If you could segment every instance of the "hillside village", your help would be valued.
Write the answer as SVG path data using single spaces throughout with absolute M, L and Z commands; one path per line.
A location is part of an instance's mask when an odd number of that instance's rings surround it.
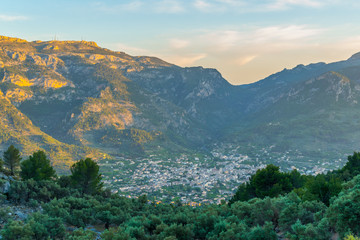
M 108 161 L 100 165 L 105 172 L 104 183 L 114 191 L 127 196 L 138 196 L 142 194 L 147 194 L 149 198 L 155 198 L 163 200 L 172 200 L 175 196 L 183 202 L 210 203 L 219 202 L 223 199 L 230 197 L 236 189 L 240 182 L 246 181 L 248 176 L 252 174 L 258 169 L 266 165 L 261 165 L 253 166 L 241 163 L 249 158 L 246 156 L 240 156 L 232 159 L 218 158 L 214 162 L 209 156 L 202 159 L 183 154 L 179 157 L 172 159 L 170 158 L 164 161 L 156 156 L 151 156 L 150 158 L 138 159 L 133 160 L 122 158 L 117 161 Z M 109 171 L 113 171 L 112 176 Z
M 159 155 L 151 155 L 147 158 L 128 159 L 130 158 L 119 157 L 115 160 L 108 160 L 100 163 L 101 168 L 104 173 L 104 183 L 114 192 L 129 197 L 133 197 L 145 194 L 151 199 L 170 202 L 175 198 L 180 199 L 182 202 L 194 205 L 208 203 L 219 203 L 223 200 L 227 200 L 233 195 L 240 183 L 247 181 L 249 177 L 259 169 L 264 168 L 267 164 L 274 163 L 281 167 L 285 171 L 290 171 L 296 169 L 303 174 L 315 175 L 326 172 L 341 167 L 346 160 L 346 158 L 333 162 L 301 162 L 301 153 L 297 152 L 299 159 L 294 160 L 294 153 L 288 152 L 277 155 L 271 152 L 271 149 L 261 149 L 253 156 L 244 155 L 237 153 L 240 150 L 233 145 L 231 149 L 228 145 L 228 149 L 223 149 L 212 150 L 212 156 L 205 155 L 183 154 L 178 157 L 166 157 Z

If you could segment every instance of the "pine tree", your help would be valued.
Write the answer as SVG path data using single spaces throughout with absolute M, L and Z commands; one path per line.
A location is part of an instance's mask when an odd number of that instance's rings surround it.
M 4 163 L 5 167 L 9 170 L 10 175 L 13 176 L 15 175 L 20 165 L 20 161 L 21 159 L 19 150 L 12 145 L 3 153 Z
M 97 163 L 91 159 L 89 158 L 84 159 L 86 160 L 81 159 L 81 160 L 72 165 L 71 169 L 70 169 L 72 174 L 71 176 L 72 184 L 76 187 L 80 189 L 84 194 L 93 194 L 98 192 L 101 191 L 103 184 L 101 181 L 102 178 L 100 173 L 99 175 L 99 167 Z
M 21 170 L 20 175 L 23 180 L 29 179 L 33 179 L 37 181 L 42 180 L 49 180 L 57 175 L 55 171 L 51 165 L 49 160 L 46 155 L 43 151 L 36 151 L 38 152 L 34 152 L 32 156 L 29 156 L 29 158 L 21 163 Z

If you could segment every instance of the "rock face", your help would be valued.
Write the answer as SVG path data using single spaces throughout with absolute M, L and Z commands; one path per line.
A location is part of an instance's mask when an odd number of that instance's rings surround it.
M 231 112 L 227 98 L 232 92 L 232 87 L 216 70 L 199 68 L 181 68 L 152 57 L 133 57 L 121 52 L 114 52 L 98 47 L 94 42 L 59 41 L 41 42 L 43 41 L 30 42 L 3 37 L 0 41 L 0 60 L 2 64 L 0 71 L 0 85 L 5 113 L 0 124 L 7 134 L 1 138 L 1 145 L 4 150 L 10 142 L 15 142 L 22 150 L 25 155 L 31 153 L 32 149 L 46 150 L 54 161 L 57 157 L 63 161 L 55 162 L 56 166 L 71 165 L 71 160 L 86 156 L 98 159 L 120 154 L 145 153 L 147 143 L 153 142 L 170 151 L 170 146 L 179 148 L 198 147 L 208 143 L 212 138 L 216 129 L 220 129 L 225 123 L 224 111 Z M 223 112 L 216 111 L 220 107 Z
M 5 194 L 9 192 L 10 188 L 10 181 L 13 180 L 11 177 L 9 177 L 2 173 L 0 173 L 0 194 Z
M 356 122 L 345 120 L 340 116 L 356 117 L 360 113 L 357 107 L 360 96 L 360 59 L 357 54 L 345 61 L 329 64 L 319 63 L 306 66 L 300 65 L 290 70 L 284 70 L 256 83 L 240 86 L 233 86 L 226 81 L 217 70 L 199 67 L 182 68 L 153 57 L 136 57 L 102 48 L 93 42 L 77 41 L 42 41 L 28 42 L 24 40 L 0 36 L 0 109 L 3 113 L 0 119 L 0 147 L 6 149 L 11 142 L 19 146 L 25 156 L 38 149 L 45 150 L 58 168 L 66 168 L 76 159 L 87 157 L 99 159 L 120 155 L 145 154 L 158 149 L 172 152 L 175 148 L 179 151 L 206 149 L 211 150 L 212 145 L 221 142 L 230 142 L 236 145 L 258 144 L 259 145 L 280 144 L 285 141 L 291 146 L 301 145 L 304 149 L 314 144 L 306 142 L 310 138 L 314 138 L 323 145 L 330 144 L 338 151 L 344 144 L 317 136 L 317 121 L 323 121 L 326 128 L 334 130 L 333 135 L 344 134 L 349 140 L 357 137 L 357 131 L 349 131 L 356 126 Z M 360 147 L 354 142 L 345 141 L 353 151 Z M 280 135 L 271 130 L 275 125 L 281 128 Z M 307 122 L 308 130 L 304 136 L 304 122 Z

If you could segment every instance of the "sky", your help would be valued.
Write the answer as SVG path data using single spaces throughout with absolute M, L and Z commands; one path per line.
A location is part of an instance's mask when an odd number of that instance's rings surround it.
M 41 40 L 45 41 L 54 39 L 63 40 L 84 40 L 97 42 L 99 46 L 133 55 L 155 56 L 169 62 L 183 67 L 200 66 L 217 69 L 227 81 L 235 85 L 251 83 L 262 79 L 285 68 L 292 68 L 299 64 L 308 64 L 318 62 L 332 62 L 346 59 L 355 53 L 360 52 L 360 1 L 356 0 L 105 0 L 101 1 L 97 0 L 45 0 L 2 0 L 0 11 L 0 35 L 23 38 L 29 41 Z

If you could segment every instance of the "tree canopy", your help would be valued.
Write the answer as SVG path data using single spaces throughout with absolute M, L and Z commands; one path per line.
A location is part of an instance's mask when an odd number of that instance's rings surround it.
M 360 174 L 360 152 L 354 152 L 353 155 L 349 155 L 347 158 L 347 160 L 348 160 L 343 168 L 339 170 L 335 170 L 333 173 L 336 175 L 337 175 L 343 179 L 344 180 L 348 181 L 359 174 Z
M 4 198 L 12 203 L 36 207 L 41 206 L 38 211 L 30 214 L 26 219 L 20 220 L 8 213 L 13 210 L 0 206 L 0 222 L 4 223 L 0 234 L 3 239 L 76 239 L 191 239 L 208 240 L 253 239 L 287 239 L 292 240 L 307 239 L 328 240 L 339 234 L 342 240 L 357 240 L 356 235 L 360 235 L 360 174 L 349 181 L 342 181 L 342 170 L 314 176 L 301 174 L 295 170 L 288 173 L 281 172 L 278 167 L 271 165 L 259 170 L 245 183 L 241 185 L 233 198 L 232 204 L 204 204 L 200 207 L 189 207 L 180 201 L 170 204 L 148 199 L 146 195 L 131 199 L 102 190 L 101 177 L 98 164 L 89 158 L 77 162 L 71 168 L 71 175 L 47 180 L 24 179 L 12 181 L 7 195 L 0 194 L 0 203 Z M 88 228 L 89 225 L 100 225 L 104 226 L 102 233 Z M 46 159 L 43 153 L 36 152 L 31 157 L 37 159 Z M 260 176 L 267 181 L 259 180 Z
M 71 166 L 70 170 L 72 174 L 71 177 L 72 185 L 80 189 L 83 193 L 87 194 L 91 194 L 98 193 L 102 188 L 103 184 L 101 181 L 102 178 L 100 173 L 99 175 L 99 167 L 97 163 L 91 159 L 90 158 L 86 158 L 85 160 L 82 159 L 77 162 Z
M 21 170 L 20 175 L 22 179 L 26 180 L 31 178 L 37 181 L 42 180 L 50 180 L 50 179 L 55 177 L 56 173 L 52 166 L 51 167 L 50 161 L 47 157 L 45 153 L 42 151 L 38 151 L 33 153 L 33 155 L 29 156 L 30 157 L 22 162 L 21 163 Z
M 240 185 L 237 191 L 233 197 L 230 201 L 230 203 L 237 201 L 246 201 L 252 198 L 258 197 L 259 198 L 271 197 L 275 197 L 281 194 L 287 193 L 294 189 L 294 186 L 300 186 L 304 183 L 299 173 L 295 170 L 290 173 L 281 172 L 277 166 L 270 164 L 266 168 L 257 170 L 255 174 L 250 177 L 249 182 L 244 183 Z
M 5 167 L 9 170 L 9 174 L 12 176 L 14 176 L 17 172 L 19 168 L 21 159 L 19 150 L 12 145 L 4 152 L 3 156 L 4 162 Z
M 336 231 L 339 232 L 342 237 L 349 233 L 353 233 L 359 236 L 360 232 L 360 224 L 359 226 L 360 218 L 360 174 L 352 180 L 344 184 L 344 188 L 340 193 L 338 198 L 334 199 L 328 210 L 328 217 L 332 225 L 335 226 Z

